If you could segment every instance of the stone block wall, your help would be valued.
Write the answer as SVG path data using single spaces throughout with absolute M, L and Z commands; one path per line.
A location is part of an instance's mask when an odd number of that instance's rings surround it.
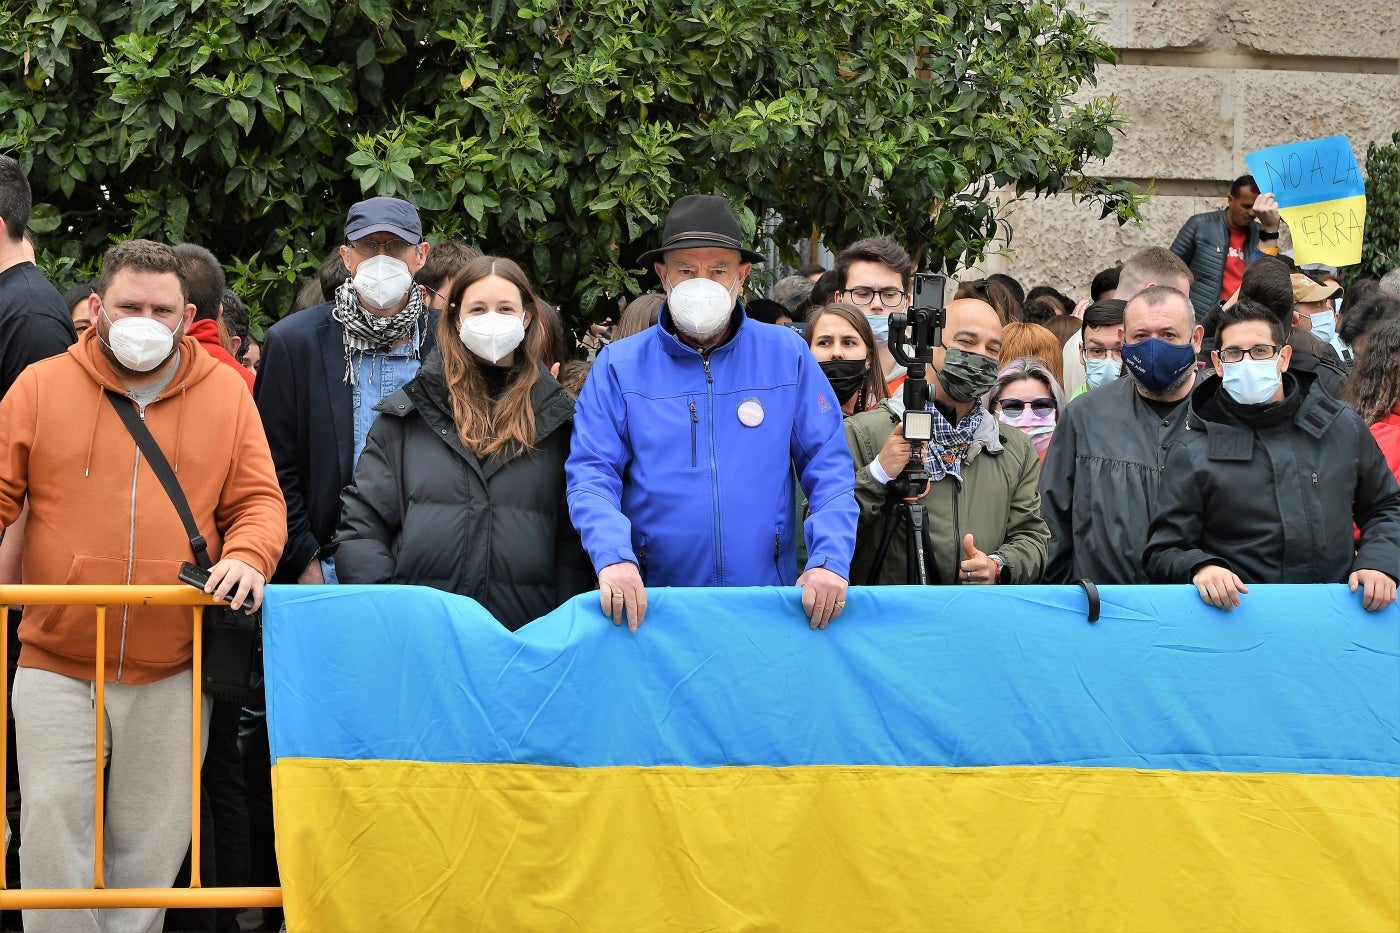
M 1348 135 L 1363 166 L 1368 142 L 1386 143 L 1400 124 L 1400 4 L 1392 0 L 1316 0 L 1304 5 L 1250 0 L 1087 0 L 1086 8 L 1100 23 L 1101 34 L 1118 52 L 1119 64 L 1099 70 L 1099 84 L 1082 91 L 1084 99 L 1114 94 L 1127 117 L 1124 135 L 1098 173 L 1154 187 L 1144 226 L 1119 227 L 1113 219 L 1098 221 L 1097 210 L 1059 198 L 1018 204 L 1011 216 L 1013 235 L 977 272 L 1008 272 L 1026 285 L 1049 284 L 1076 298 L 1088 298 L 1091 276 L 1146 246 L 1170 244 L 1181 224 L 1192 214 L 1223 206 L 1231 180 L 1247 171 L 1244 154 L 1270 145 L 1342 133 Z M 1367 196 L 1400 198 L 1400 192 L 1370 192 Z

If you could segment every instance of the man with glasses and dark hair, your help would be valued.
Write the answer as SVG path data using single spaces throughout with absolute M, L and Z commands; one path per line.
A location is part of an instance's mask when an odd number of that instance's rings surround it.
M 1285 344 L 1284 324 L 1268 309 L 1245 297 L 1222 313 L 1212 362 L 1219 379 L 1205 381 L 1190 395 L 1189 430 L 1169 453 L 1144 558 L 1153 583 L 1193 583 L 1205 603 L 1229 611 L 1253 583 L 1347 583 L 1369 612 L 1384 609 L 1395 601 L 1400 564 L 1400 489 L 1365 422 L 1355 410 L 1320 389 L 1313 373 L 1290 370 L 1291 348 Z
M 906 250 L 891 236 L 879 236 L 860 240 L 840 252 L 835 262 L 836 292 L 833 300 L 855 305 L 865 313 L 870 324 L 878 350 L 878 357 L 890 394 L 894 395 L 904 381 L 905 369 L 896 363 L 888 348 L 888 316 L 894 312 L 907 310 L 910 306 L 913 264 Z
M 1081 339 L 1080 356 L 1085 369 L 1086 384 L 1075 395 L 1101 387 L 1118 379 L 1122 372 L 1122 355 L 1124 311 L 1127 302 L 1114 299 L 1097 300 L 1085 310 L 1080 331 Z
M 274 581 L 310 583 L 335 582 L 333 556 L 324 551 L 335 531 L 342 488 L 347 485 L 376 414 L 375 407 L 416 375 L 422 359 L 434 347 L 435 315 L 425 304 L 423 290 L 413 283 L 429 255 L 417 209 L 405 200 L 378 196 L 355 204 L 348 213 L 340 256 L 349 273 L 330 300 L 279 321 L 265 333 L 255 393 L 288 507 L 288 542 Z

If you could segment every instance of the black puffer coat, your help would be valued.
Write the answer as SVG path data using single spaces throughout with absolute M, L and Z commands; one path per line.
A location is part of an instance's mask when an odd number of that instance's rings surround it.
M 533 453 L 498 451 L 482 461 L 462 444 L 455 426 L 439 356 L 435 351 L 424 363 L 417 377 L 376 407 L 382 413 L 370 431 L 352 483 L 343 492 L 335 558 L 338 578 L 343 583 L 392 583 L 424 585 L 472 597 L 485 606 L 505 626 L 514 631 L 593 585 L 592 571 L 567 513 L 564 466 L 569 450 L 574 402 L 543 368 L 533 390 L 537 437 Z

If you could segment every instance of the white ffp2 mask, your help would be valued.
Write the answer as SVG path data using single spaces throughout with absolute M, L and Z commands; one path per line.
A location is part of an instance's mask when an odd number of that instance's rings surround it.
M 150 317 L 129 317 L 114 321 L 107 315 L 109 325 L 107 345 L 121 365 L 134 372 L 144 373 L 155 369 L 169 357 L 173 351 L 175 335 L 163 325 Z M 106 315 L 104 306 L 101 312 Z
M 359 264 L 353 277 L 353 287 L 361 299 L 370 306 L 379 310 L 388 310 L 404 299 L 413 283 L 412 274 L 407 264 L 391 256 L 380 254 L 372 257 Z
M 682 281 L 671 289 L 667 301 L 673 321 L 680 330 L 693 337 L 703 339 L 710 337 L 719 332 L 726 324 L 734 307 L 734 295 L 730 289 L 711 279 L 700 277 L 694 277 Z
M 525 333 L 524 323 L 521 317 L 490 311 L 481 314 L 465 316 L 459 329 L 459 337 L 468 350 L 478 357 L 490 363 L 497 363 L 513 352 L 523 341 Z

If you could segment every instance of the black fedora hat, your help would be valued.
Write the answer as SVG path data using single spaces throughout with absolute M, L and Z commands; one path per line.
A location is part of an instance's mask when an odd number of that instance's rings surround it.
M 738 222 L 725 198 L 713 195 L 687 195 L 678 200 L 668 213 L 663 230 L 663 241 L 661 247 L 644 253 L 638 260 L 638 264 L 645 267 L 662 260 L 667 251 L 682 249 L 714 247 L 737 250 L 746 262 L 764 262 L 764 254 L 743 247 L 740 237 L 742 233 Z

